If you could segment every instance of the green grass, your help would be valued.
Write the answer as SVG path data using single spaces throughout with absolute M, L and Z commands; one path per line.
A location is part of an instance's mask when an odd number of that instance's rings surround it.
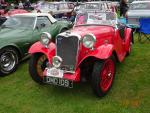
M 33 81 L 29 75 L 28 70 L 28 61 L 24 61 L 19 67 L 17 71 L 9 76 L 4 77 L 0 77 L 0 113 L 150 113 L 150 43 L 148 42 L 141 44 L 137 40 L 133 46 L 133 50 L 130 56 L 126 58 L 124 62 L 117 64 L 117 71 L 115 79 L 113 86 L 108 95 L 103 98 L 98 98 L 93 94 L 89 83 L 83 84 L 76 84 L 73 89 L 69 89 L 55 86 L 47 85 L 42 86 L 37 84 Z

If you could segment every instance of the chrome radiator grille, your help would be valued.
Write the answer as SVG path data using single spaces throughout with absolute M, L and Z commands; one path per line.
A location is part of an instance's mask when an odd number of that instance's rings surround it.
M 73 71 L 75 67 L 77 60 L 76 62 L 77 58 L 76 60 L 77 57 L 79 45 L 79 40 L 77 36 L 71 36 L 67 37 L 63 36 L 57 36 L 56 41 L 57 48 L 56 51 L 57 56 L 60 56 L 62 59 L 63 60 L 61 68 L 63 68 L 63 70 L 72 71 Z

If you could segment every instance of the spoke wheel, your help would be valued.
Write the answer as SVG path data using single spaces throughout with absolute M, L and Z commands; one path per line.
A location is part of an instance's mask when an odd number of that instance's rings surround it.
M 110 89 L 112 85 L 114 79 L 115 73 L 115 61 L 113 56 L 105 60 L 97 61 L 95 63 L 93 68 L 92 79 L 92 88 L 95 94 L 100 97 L 105 96 Z
M 31 57 L 30 61 L 29 62 L 29 72 L 33 80 L 38 83 L 41 84 L 43 83 L 43 73 L 47 65 L 48 61 L 47 57 L 45 56 L 47 55 L 41 54 L 33 54 Z
M 129 56 L 132 50 L 132 44 L 133 44 L 131 40 L 131 39 L 130 37 L 129 44 L 129 48 L 128 48 L 126 56 Z
M 113 69 L 115 69 L 114 66 L 114 62 L 110 59 L 109 59 L 105 61 L 103 65 L 103 67 L 100 74 L 101 81 L 100 84 L 101 89 L 105 92 L 109 89 L 112 83 L 112 82 L 114 75 L 115 70 Z

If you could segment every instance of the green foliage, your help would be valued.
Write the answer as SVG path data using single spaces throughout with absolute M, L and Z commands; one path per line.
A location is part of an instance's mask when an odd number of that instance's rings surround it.
M 150 53 L 149 49 L 150 47 L 150 43 L 146 41 L 143 45 L 136 41 L 133 46 L 133 50 L 130 56 L 126 58 L 123 63 L 117 63 L 117 71 L 114 83 L 112 88 L 110 92 L 103 98 L 98 98 L 93 94 L 89 83 L 83 84 L 76 84 L 73 89 L 69 89 L 50 85 L 46 85 L 42 86 L 37 84 L 33 81 L 29 75 L 28 70 L 28 61 L 22 62 L 17 71 L 9 76 L 0 78 L 0 113 L 150 113 L 150 107 L 149 109 L 150 101 L 150 90 L 149 86 L 150 76 L 149 77 L 150 69 Z

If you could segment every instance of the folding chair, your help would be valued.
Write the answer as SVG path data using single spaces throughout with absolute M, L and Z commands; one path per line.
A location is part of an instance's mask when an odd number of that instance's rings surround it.
M 138 38 L 139 42 L 142 42 L 146 39 L 150 41 L 150 17 L 148 18 L 141 18 L 139 19 L 140 27 L 138 31 L 139 31 L 139 35 Z M 143 36 L 144 36 L 144 37 L 143 38 Z

